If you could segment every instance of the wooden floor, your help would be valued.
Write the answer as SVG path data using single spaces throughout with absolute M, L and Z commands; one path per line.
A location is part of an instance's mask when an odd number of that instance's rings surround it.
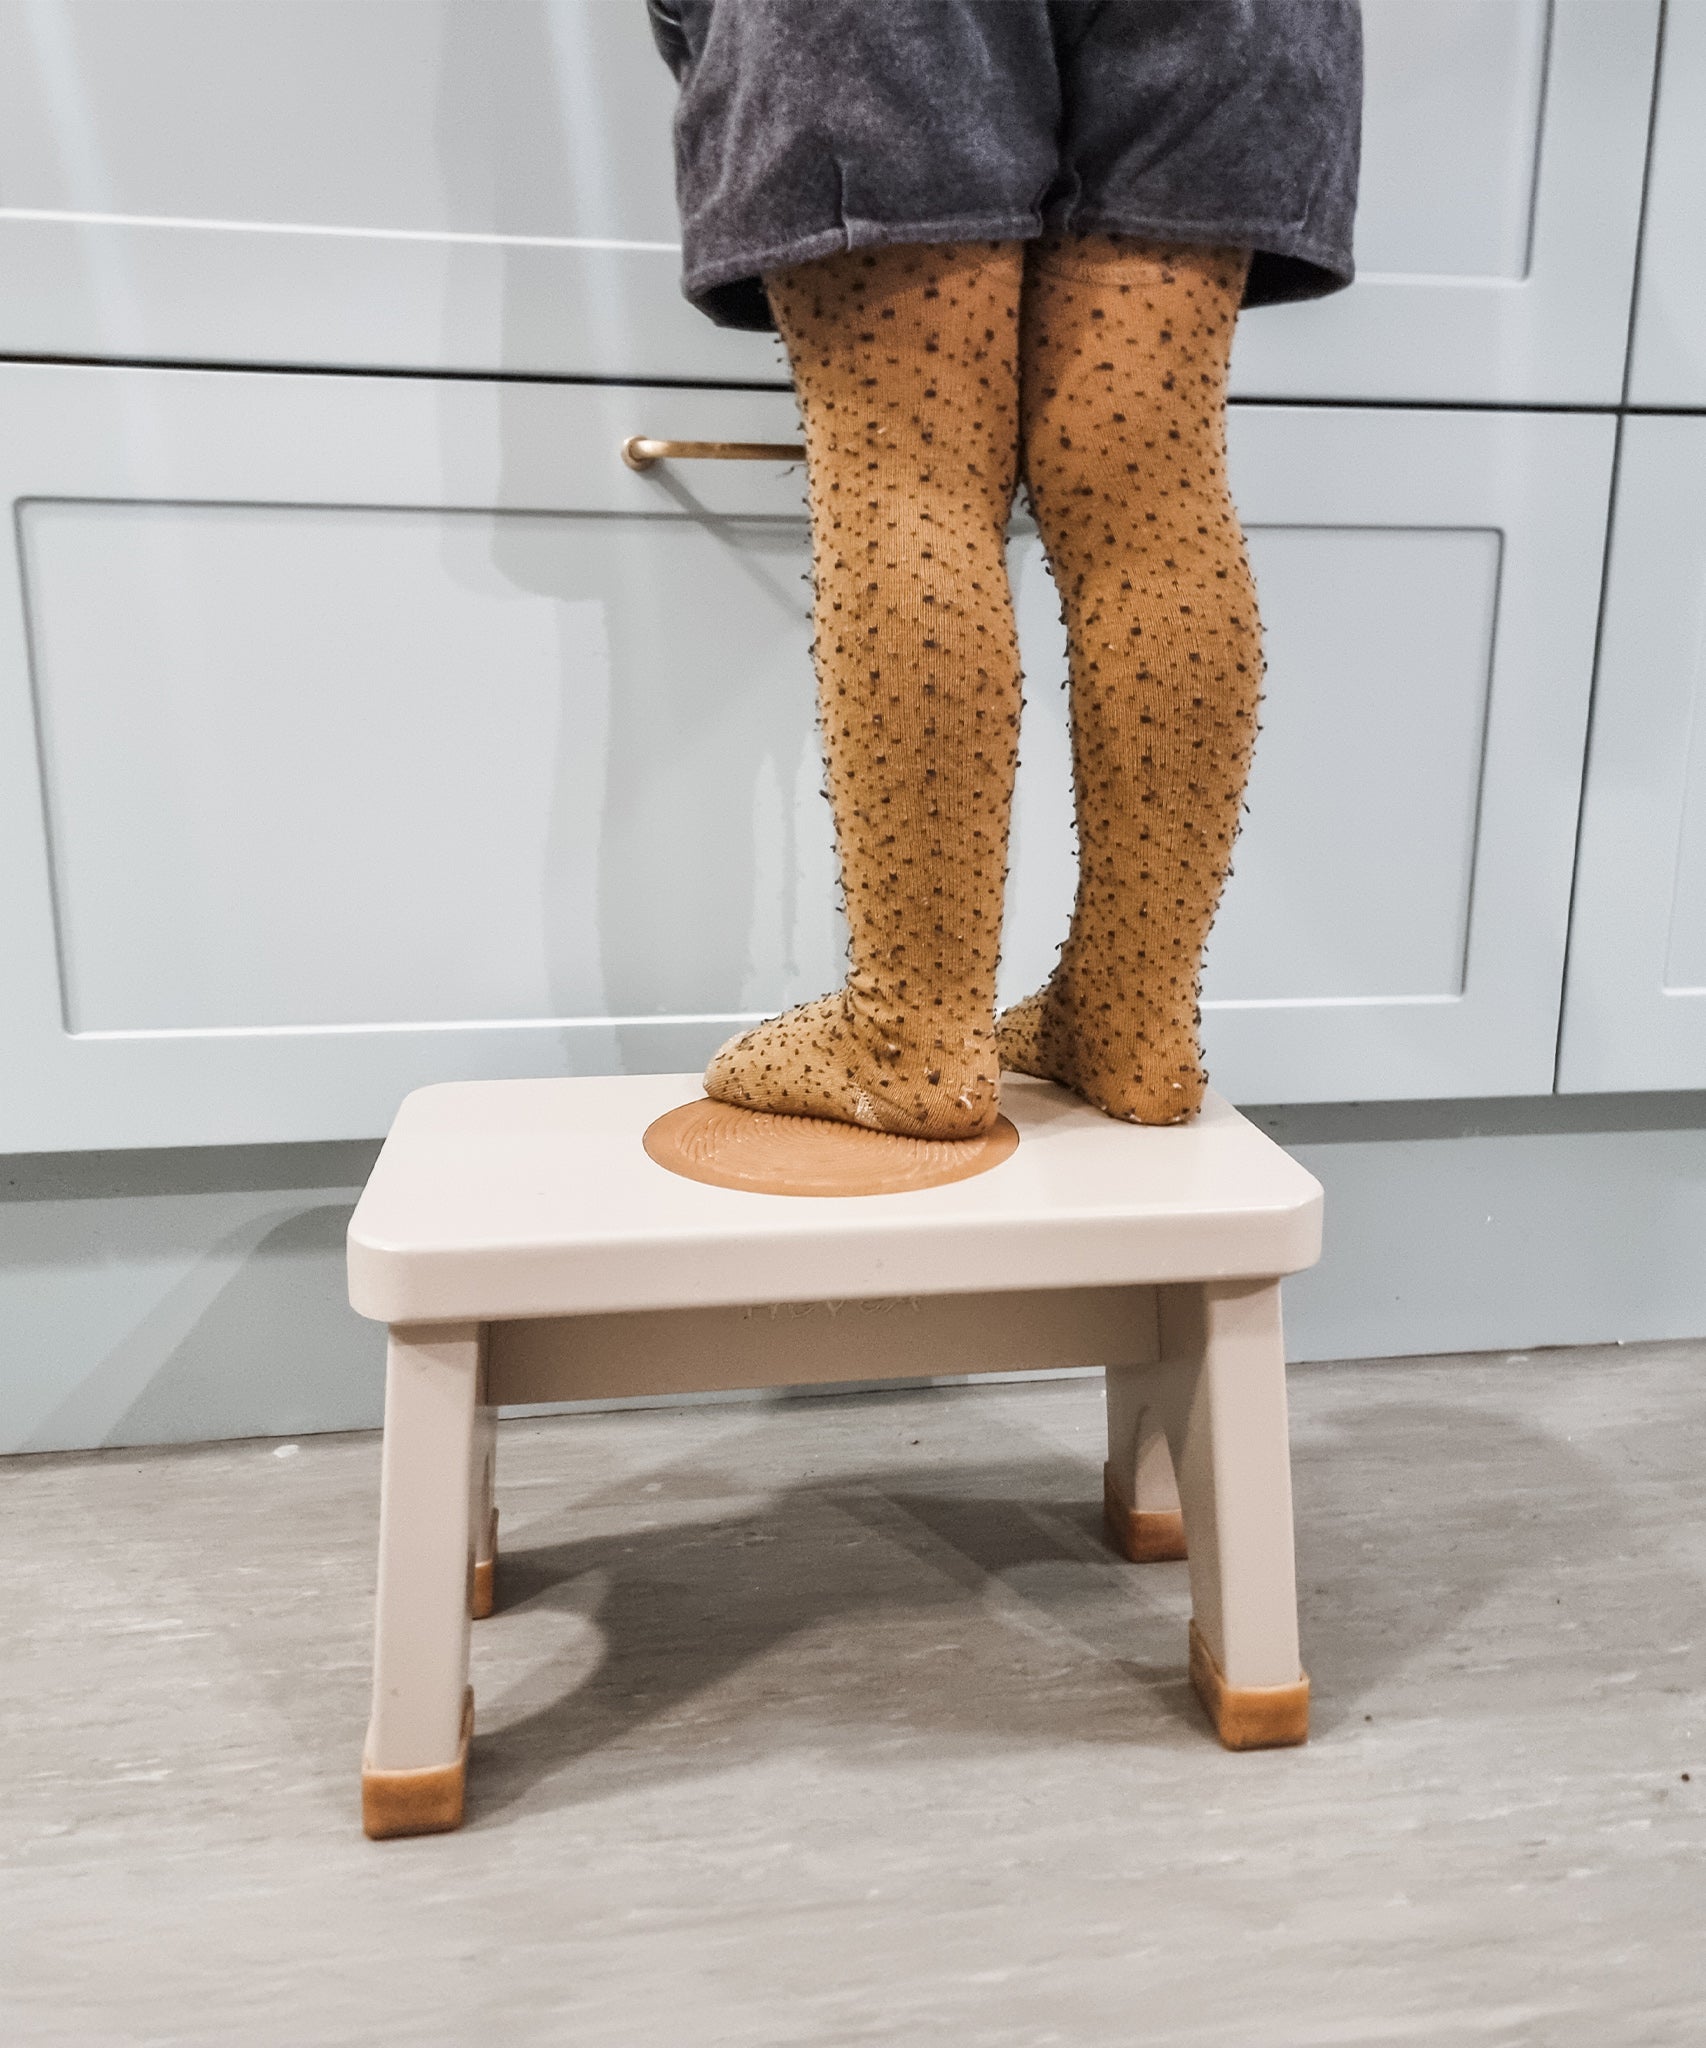
M 1407 2043 L 1603 2048 L 1706 2040 L 1706 1344 L 1297 1369 L 1293 1407 L 1305 1659 L 1315 1687 L 1315 1738 L 1305 1750 L 1229 1756 L 1214 1745 L 1185 1681 L 1184 1566 L 1126 1567 L 1099 1540 L 1102 1389 L 1094 1380 L 514 1422 L 500 1439 L 500 1611 L 475 1634 L 479 1713 L 468 1827 L 460 1835 L 374 1845 L 357 1828 L 379 1446 L 371 1436 L 16 1460 L 0 1467 L 6 1796 L 0 1803 L 0 2038 L 8 2043 L 716 2048 L 872 2043 L 990 2048 Z

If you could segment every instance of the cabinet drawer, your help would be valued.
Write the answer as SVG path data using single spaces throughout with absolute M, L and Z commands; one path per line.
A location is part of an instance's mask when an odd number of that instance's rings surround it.
M 1645 417 L 1625 421 L 1585 791 L 1558 1084 L 1565 1092 L 1706 1088 L 1706 419 Z
M 19 543 L 0 595 L 0 833 L 4 833 L 6 1149 L 367 1135 L 383 1129 L 405 1089 L 439 1077 L 696 1065 L 738 1018 L 834 981 L 840 952 L 812 713 L 802 485 L 780 465 L 702 463 L 639 476 L 619 459 L 628 433 L 788 440 L 798 429 L 791 398 L 770 395 L 229 372 L 11 366 L 0 370 L 0 503 L 12 507 Z
M 199 362 L 293 363 L 785 383 L 775 339 L 717 329 L 680 298 L 671 128 L 676 86 L 653 48 L 638 0 L 244 0 L 240 7 L 170 0 L 0 0 L 0 353 Z M 1621 389 L 1659 0 L 1365 0 L 1368 84 L 1359 286 L 1320 306 L 1268 310 L 1245 325 L 1234 366 L 1244 395 L 1614 403 Z
M 1363 0 L 1368 62 L 1363 183 L 1357 230 L 1358 284 L 1319 304 L 1266 310 L 1240 327 L 1233 388 L 1244 395 L 1616 405 L 1623 385 L 1659 10 L 1639 0 Z
M 0 494 L 19 535 L 0 592 L 0 1052 L 6 1077 L 0 1150 L 371 1136 L 414 1085 L 484 1075 L 692 1068 L 743 1022 L 838 982 L 843 948 L 814 720 L 802 473 L 778 464 L 678 463 L 635 475 L 618 457 L 627 433 L 785 441 L 798 424 L 783 394 L 20 365 L 0 368 Z M 1262 582 L 1273 659 L 1249 824 L 1211 955 L 1209 1037 L 1217 1084 L 1246 1100 L 1511 1092 L 1548 1086 L 1612 427 L 1598 418 L 1241 409 L 1234 419 L 1235 465 Z M 1072 880 L 1061 623 L 1033 532 L 1016 520 L 1011 547 L 1029 684 L 1004 983 L 1010 996 L 1041 978 L 1063 933 Z

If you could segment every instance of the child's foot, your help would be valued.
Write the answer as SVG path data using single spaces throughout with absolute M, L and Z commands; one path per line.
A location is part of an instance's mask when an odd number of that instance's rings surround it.
M 967 1139 L 983 1135 L 994 1123 L 999 1110 L 999 1056 L 993 1033 L 986 1029 L 918 1046 L 860 1015 L 850 990 L 845 990 L 795 1008 L 728 1041 L 707 1067 L 704 1085 L 711 1098 L 755 1110 L 825 1118 L 882 1131 L 927 1139 Z
M 1063 977 L 1058 971 L 1042 989 L 1004 1012 L 996 1023 L 1003 1067 L 1057 1082 L 1112 1118 L 1160 1126 L 1187 1121 L 1200 1107 L 1206 1083 L 1197 1040 L 1194 1002 L 1189 1025 L 1148 1008 L 1106 1001 L 1095 1007 L 1073 1002 L 1063 989 Z

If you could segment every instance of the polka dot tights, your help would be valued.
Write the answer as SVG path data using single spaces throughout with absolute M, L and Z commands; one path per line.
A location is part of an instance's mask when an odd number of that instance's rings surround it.
M 710 1064 L 705 1086 L 717 1099 L 928 1137 L 974 1136 L 994 1121 L 1001 1065 L 1057 1080 L 1112 1115 L 1140 1122 L 1176 1122 L 1195 1113 L 1205 1084 L 1197 1032 L 1201 950 L 1224 883 L 1249 765 L 1262 665 L 1253 587 L 1224 472 L 1225 373 L 1246 259 L 1241 251 L 1157 247 L 1121 237 L 1078 235 L 1021 243 L 929 244 L 847 252 L 771 274 L 765 284 L 792 362 L 805 429 L 814 549 L 814 646 L 822 736 L 852 943 L 845 988 L 733 1039 Z M 996 1022 L 993 997 L 1019 721 L 1020 669 L 1002 535 L 1021 478 L 1038 521 L 1067 624 L 1080 878 L 1069 932 L 1049 983 Z

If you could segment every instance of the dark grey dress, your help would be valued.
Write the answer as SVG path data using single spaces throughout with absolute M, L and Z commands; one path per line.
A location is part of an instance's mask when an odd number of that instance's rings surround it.
M 1361 113 L 1361 26 L 1357 0 L 647 0 L 655 38 L 681 85 L 674 132 L 685 295 L 720 326 L 774 330 L 760 273 L 848 248 L 912 242 L 1031 238 L 1046 231 L 1104 231 L 1177 242 L 1253 248 L 1245 305 L 1320 296 L 1350 283 Z

